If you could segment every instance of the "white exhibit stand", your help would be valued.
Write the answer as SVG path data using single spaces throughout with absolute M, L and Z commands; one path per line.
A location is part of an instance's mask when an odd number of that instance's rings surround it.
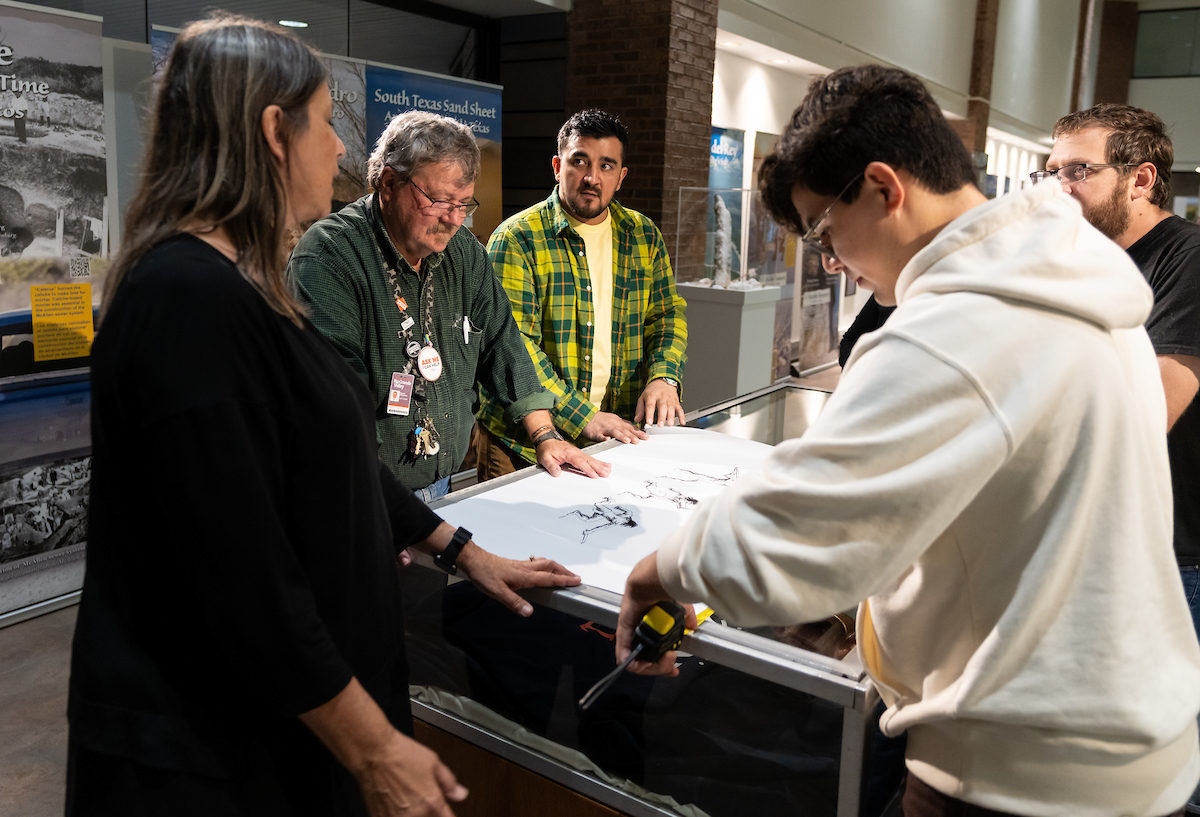
M 725 290 L 680 283 L 677 288 L 687 303 L 688 341 L 688 356 L 683 379 L 683 406 L 687 412 L 770 386 L 774 369 L 774 338 L 776 303 L 783 297 L 783 287 L 773 286 L 752 290 Z

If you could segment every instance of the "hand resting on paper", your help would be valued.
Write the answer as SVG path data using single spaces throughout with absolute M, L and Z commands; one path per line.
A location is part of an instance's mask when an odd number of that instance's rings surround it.
M 516 593 L 522 589 L 537 587 L 567 587 L 580 585 L 581 578 L 553 560 L 545 558 L 532 558 L 526 561 L 511 560 L 493 554 L 478 546 L 473 539 L 466 543 L 458 556 L 457 565 L 477 588 L 522 616 L 530 616 L 533 611 L 532 605 Z M 440 553 L 450 542 L 456 529 L 451 523 L 443 522 L 424 542 L 421 549 L 430 554 Z M 400 555 L 401 565 L 411 563 L 411 556 L 403 551 Z

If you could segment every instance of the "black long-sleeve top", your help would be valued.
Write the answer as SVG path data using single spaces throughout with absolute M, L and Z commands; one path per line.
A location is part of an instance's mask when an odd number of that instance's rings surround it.
M 407 685 L 396 552 L 430 534 L 441 519 L 397 482 L 377 458 L 373 401 L 360 379 L 311 324 L 299 327 L 273 310 L 227 258 L 195 237 L 179 236 L 150 250 L 123 282 L 97 336 L 92 355 L 93 462 L 86 575 L 74 641 L 69 709 L 70 740 L 77 745 L 160 768 L 221 777 L 238 776 L 240 766 L 264 751 L 276 729 L 294 728 L 296 715 L 331 700 L 355 675 L 387 712 L 407 713 Z

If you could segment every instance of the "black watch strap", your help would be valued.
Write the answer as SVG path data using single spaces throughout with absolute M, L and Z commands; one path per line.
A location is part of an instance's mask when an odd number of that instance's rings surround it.
M 450 575 L 455 575 L 457 571 L 456 561 L 462 549 L 472 536 L 471 532 L 460 526 L 455 532 L 449 544 L 444 550 L 433 557 L 435 563 Z

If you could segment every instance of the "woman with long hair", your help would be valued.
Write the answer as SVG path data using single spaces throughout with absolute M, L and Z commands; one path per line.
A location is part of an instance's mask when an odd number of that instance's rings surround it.
M 190 25 L 177 39 L 162 78 L 140 188 L 129 210 L 123 248 L 110 276 L 93 355 L 93 466 L 87 568 L 72 654 L 67 814 L 446 815 L 467 793 L 436 755 L 413 741 L 396 559 L 410 545 L 436 554 L 463 537 L 394 480 L 377 458 L 373 405 L 363 383 L 309 322 L 285 285 L 285 236 L 291 228 L 327 214 L 343 145 L 331 126 L 332 106 L 324 68 L 313 52 L 291 34 L 258 21 L 225 16 Z M 497 558 L 467 541 L 457 563 L 477 586 L 526 616 L 531 610 L 514 589 L 577 584 L 579 579 L 549 560 L 517 563 Z

